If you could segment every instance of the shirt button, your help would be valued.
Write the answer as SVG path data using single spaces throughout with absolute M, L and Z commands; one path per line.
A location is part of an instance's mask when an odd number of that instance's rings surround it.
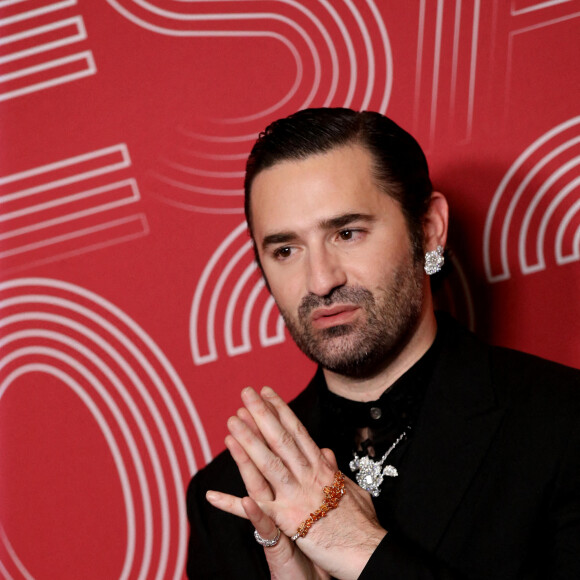
M 372 419 L 377 420 L 381 418 L 382 414 L 382 412 L 380 408 L 376 407 L 371 407 L 370 411 L 370 415 Z

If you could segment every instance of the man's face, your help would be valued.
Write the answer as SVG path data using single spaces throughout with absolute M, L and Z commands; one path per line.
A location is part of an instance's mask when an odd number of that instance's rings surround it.
M 252 184 L 251 201 L 254 238 L 266 279 L 291 335 L 305 354 L 328 370 L 349 376 L 366 376 L 374 373 L 401 351 L 416 325 L 424 306 L 425 279 L 422 267 L 414 258 L 405 218 L 398 203 L 379 188 L 372 175 L 370 153 L 360 145 L 349 145 L 296 161 L 284 161 L 259 173 Z

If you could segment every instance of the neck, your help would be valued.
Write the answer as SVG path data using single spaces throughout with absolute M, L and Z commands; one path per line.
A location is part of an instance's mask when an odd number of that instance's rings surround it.
M 364 402 L 376 400 L 400 377 L 418 361 L 427 351 L 433 343 L 437 330 L 436 320 L 433 311 L 431 310 L 422 315 L 415 330 L 401 349 L 392 359 L 387 361 L 384 367 L 372 376 L 363 378 L 355 378 L 342 375 L 323 369 L 328 388 L 332 392 L 344 398 L 356 401 Z

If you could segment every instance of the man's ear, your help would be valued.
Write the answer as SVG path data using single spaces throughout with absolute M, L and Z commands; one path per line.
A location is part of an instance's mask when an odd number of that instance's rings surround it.
M 435 250 L 438 245 L 445 247 L 447 238 L 448 224 L 448 206 L 446 198 L 440 192 L 434 191 L 431 195 L 428 207 L 423 219 L 424 249 L 425 252 Z

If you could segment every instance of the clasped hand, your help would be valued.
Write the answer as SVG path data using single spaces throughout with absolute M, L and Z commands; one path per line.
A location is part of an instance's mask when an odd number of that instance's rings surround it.
M 263 538 L 275 538 L 277 526 L 283 533 L 277 546 L 264 548 L 273 579 L 326 578 L 330 575 L 342 579 L 358 578 L 370 556 L 387 532 L 379 524 L 369 494 L 345 477 L 345 492 L 338 507 L 313 524 L 307 535 L 294 543 L 289 539 L 308 516 L 320 507 L 323 499 L 322 488 L 331 484 L 338 468 L 334 454 L 330 449 L 320 449 L 293 412 L 271 388 L 265 386 L 259 394 L 249 387 L 242 391 L 243 406 L 228 421 L 229 435 L 225 438 L 226 445 L 237 465 L 246 487 L 249 497 L 241 498 L 215 491 L 208 491 L 207 499 L 214 506 L 237 516 L 249 519 Z

